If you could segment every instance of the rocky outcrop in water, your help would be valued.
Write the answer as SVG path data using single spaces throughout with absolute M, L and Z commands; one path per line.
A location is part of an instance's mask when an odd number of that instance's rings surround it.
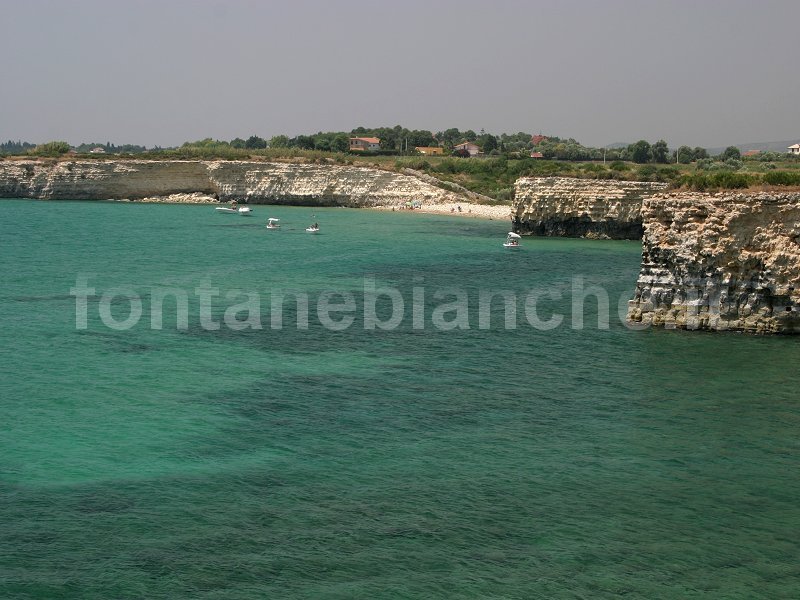
M 642 263 L 634 298 L 629 304 L 628 317 L 631 321 L 673 328 L 789 333 L 800 333 L 800 193 L 721 193 L 714 196 L 687 193 L 656 197 L 643 201 L 642 212 L 644 229 Z
M 303 164 L 244 161 L 208 161 L 86 160 L 62 161 L 0 160 L 0 197 L 22 197 L 52 199 L 129 199 L 133 200 L 170 198 L 174 201 L 186 201 L 187 194 L 222 201 L 235 200 L 252 203 L 363 207 L 400 205 L 409 201 L 418 201 L 430 204 L 465 201 L 464 195 L 444 189 L 411 175 L 360 167 L 325 164 Z
M 641 205 L 643 198 L 663 190 L 667 184 L 660 183 L 581 179 L 556 177 L 534 178 L 519 178 L 515 185 L 515 206 L 513 210 L 513 227 L 516 232 L 525 235 L 580 237 L 608 239 L 640 239 L 642 235 Z

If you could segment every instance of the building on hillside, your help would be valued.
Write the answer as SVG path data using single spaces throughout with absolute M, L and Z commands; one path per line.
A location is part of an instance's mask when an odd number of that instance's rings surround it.
M 798 155 L 800 155 L 800 144 L 794 144 L 790 146 L 787 148 L 789 154 Z
M 531 138 L 531 143 L 535 146 L 549 139 L 548 137 L 540 134 L 536 134 L 538 135 L 533 135 Z
M 380 139 L 373 137 L 354 137 L 349 139 L 349 151 L 375 151 L 380 149 Z
M 536 159 L 543 159 L 544 157 L 544 155 L 540 152 L 533 151 L 530 153 L 530 157 Z
M 88 152 L 94 154 L 98 154 L 105 153 L 105 149 L 102 147 L 98 147 L 100 146 L 93 148 Z
M 482 154 L 480 148 L 475 143 L 466 141 L 454 146 L 454 151 L 464 151 L 468 152 L 470 157 L 476 156 Z
M 415 147 L 415 150 L 421 154 L 426 155 L 443 155 L 444 151 L 443 147 Z
M 759 150 L 749 150 L 742 153 L 743 158 L 744 157 L 751 157 L 759 155 L 762 152 Z

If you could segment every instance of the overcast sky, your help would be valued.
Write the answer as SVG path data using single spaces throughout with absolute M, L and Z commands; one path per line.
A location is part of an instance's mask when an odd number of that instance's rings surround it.
M 0 140 L 134 143 L 167 146 L 201 138 L 266 137 L 394 125 L 437 131 L 452 127 L 497 133 L 522 131 L 572 137 L 592 146 L 643 139 L 708 147 L 800 137 L 800 0 L 628 1 L 404 0 L 400 1 L 300 0 L 273 2 L 249 0 L 71 0 L 0 0 L 1 27 L 0 44 Z

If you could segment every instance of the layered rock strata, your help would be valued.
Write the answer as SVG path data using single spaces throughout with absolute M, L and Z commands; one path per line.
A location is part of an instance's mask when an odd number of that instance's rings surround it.
M 662 183 L 547 177 L 543 178 L 519 178 L 515 185 L 515 206 L 512 213 L 514 231 L 524 235 L 580 237 L 607 239 L 640 239 L 642 235 L 641 207 L 643 198 L 663 190 L 667 185 Z
M 629 304 L 628 317 L 631 321 L 673 328 L 786 333 L 800 333 L 800 194 L 796 193 L 723 193 L 712 196 L 688 193 L 656 197 L 643 201 L 642 212 L 644 228 L 642 263 L 634 298 Z
M 143 160 L 71 161 L 7 161 L 0 161 L 0 197 L 24 197 L 50 199 L 86 199 L 90 200 L 184 198 L 188 195 L 203 196 L 221 201 L 235 200 L 252 203 L 363 207 L 400 205 L 410 200 L 431 204 L 465 201 L 463 194 L 443 189 L 411 175 L 351 166 L 240 161 L 147 161 Z

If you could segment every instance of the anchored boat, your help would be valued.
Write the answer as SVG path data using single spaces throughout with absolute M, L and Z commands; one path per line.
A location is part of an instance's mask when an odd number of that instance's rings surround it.
M 503 246 L 507 248 L 519 248 L 520 246 L 519 242 L 521 238 L 521 236 L 513 232 L 509 232 L 507 236 L 506 241 Z

